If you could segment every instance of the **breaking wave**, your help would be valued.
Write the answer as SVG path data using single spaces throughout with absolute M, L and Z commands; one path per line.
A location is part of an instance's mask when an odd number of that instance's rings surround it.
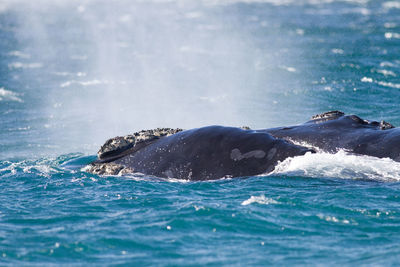
M 388 158 L 379 158 L 368 156 L 351 154 L 344 151 L 340 151 L 335 154 L 323 153 L 308 153 L 302 156 L 287 159 L 280 163 L 278 165 L 273 172 L 272 175 L 281 174 L 292 176 L 321 177 L 330 177 L 348 179 L 361 179 L 383 181 L 393 182 L 394 181 L 400 181 L 400 163 Z

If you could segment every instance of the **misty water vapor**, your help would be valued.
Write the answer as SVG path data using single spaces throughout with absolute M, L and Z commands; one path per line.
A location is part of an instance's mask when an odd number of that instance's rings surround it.
M 269 24 L 256 16 L 238 16 L 238 10 L 247 7 L 235 5 L 230 6 L 220 5 L 216 2 L 178 1 L 88 1 L 34 1 L 5 2 L 1 9 L 16 17 L 15 36 L 20 46 L 15 51 L 27 57 L 17 57 L 16 63 L 23 64 L 19 75 L 29 76 L 32 81 L 30 91 L 40 99 L 38 107 L 47 114 L 48 120 L 44 124 L 52 140 L 56 143 L 61 134 L 67 139 L 66 143 L 97 145 L 112 136 L 126 134 L 140 129 L 160 127 L 173 127 L 190 128 L 213 124 L 240 126 L 245 125 L 263 127 L 278 119 L 273 115 L 279 102 L 270 94 L 280 75 L 275 70 L 286 71 L 277 47 L 278 43 L 273 37 L 273 28 L 262 32 L 263 42 L 259 43 L 256 37 L 259 33 L 253 31 L 252 25 Z M 267 34 L 271 34 L 271 42 L 265 42 Z

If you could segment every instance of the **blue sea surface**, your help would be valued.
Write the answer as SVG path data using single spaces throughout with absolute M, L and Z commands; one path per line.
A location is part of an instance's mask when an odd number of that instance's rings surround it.
M 400 163 L 390 160 L 349 154 L 345 152 L 310 154 L 285 160 L 271 173 L 253 177 L 199 182 L 160 179 L 144 175 L 98 176 L 85 172 L 84 166 L 95 159 L 97 150 L 110 137 L 158 127 L 192 128 L 215 124 L 264 128 L 303 123 L 315 114 L 331 110 L 339 110 L 373 120 L 385 120 L 400 126 L 400 5 L 399 1 L 277 0 L 130 1 L 126 0 L 108 1 L 102 0 L 18 1 L 0 1 L 0 265 L 160 265 L 232 265 L 236 266 L 259 265 L 398 265 L 400 258 Z

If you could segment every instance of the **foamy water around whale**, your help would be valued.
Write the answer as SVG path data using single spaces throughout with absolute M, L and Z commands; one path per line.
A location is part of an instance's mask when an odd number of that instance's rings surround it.
M 374 181 L 391 182 L 396 182 L 400 181 L 400 163 L 388 158 L 378 159 L 378 158 L 362 155 L 349 154 L 344 151 L 340 151 L 334 154 L 326 153 L 319 153 L 313 154 L 309 153 L 303 156 L 293 158 L 289 158 L 280 163 L 273 172 L 274 175 L 279 174 L 310 177 L 335 177 L 345 179 L 361 179 Z
M 359 1 L 124 1 L 85 0 L 81 1 L 6 1 L 0 3 L 0 265 L 211 265 L 395 265 L 399 262 L 400 214 L 400 164 L 391 160 L 356 155 L 341 151 L 335 154 L 317 153 L 287 159 L 279 164 L 272 173 L 251 177 L 200 182 L 165 179 L 138 174 L 125 176 L 98 176 L 85 172 L 84 166 L 93 160 L 99 147 L 108 138 L 150 128 L 161 127 L 190 128 L 216 124 L 265 128 L 304 123 L 311 115 L 334 109 L 373 120 L 386 120 L 396 126 L 400 125 L 398 103 L 400 98 L 399 83 L 400 7 L 396 1 L 371 0 Z

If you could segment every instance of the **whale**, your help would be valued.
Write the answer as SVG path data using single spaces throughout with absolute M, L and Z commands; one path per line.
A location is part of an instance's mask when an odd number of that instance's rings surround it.
M 271 172 L 277 164 L 287 158 L 302 155 L 308 152 L 315 152 L 311 149 L 297 145 L 285 140 L 276 138 L 266 132 L 257 132 L 253 130 L 234 127 L 216 126 L 209 126 L 163 135 L 155 136 L 154 131 L 143 138 L 139 134 L 126 138 L 109 139 L 99 152 L 99 159 L 90 165 L 88 172 L 99 174 L 113 175 L 133 173 L 139 173 L 164 178 L 172 178 L 188 180 L 213 180 L 221 178 L 243 177 L 256 175 Z M 132 141 L 134 139 L 139 139 L 140 142 Z M 106 148 L 111 145 L 111 149 Z
M 391 124 L 385 121 L 374 121 L 363 119 L 355 115 L 347 115 L 340 111 L 331 111 L 313 116 L 310 120 L 302 124 L 298 125 L 258 130 L 258 132 L 266 132 L 277 138 L 283 139 L 297 144 L 301 144 L 315 150 L 330 153 L 335 153 L 341 150 L 351 153 L 376 157 L 381 158 L 389 158 L 395 161 L 400 161 L 400 128 L 396 128 Z
M 97 154 L 99 158 L 87 166 L 86 170 L 91 173 L 101 175 L 113 175 L 140 174 L 164 178 L 171 178 L 195 181 L 252 176 L 269 173 L 273 171 L 278 164 L 288 158 L 305 155 L 307 153 L 336 153 L 341 150 L 360 155 L 366 155 L 381 158 L 389 158 L 395 161 L 400 161 L 400 129 L 385 121 L 376 121 L 366 120 L 354 115 L 347 115 L 340 111 L 330 111 L 312 116 L 310 120 L 298 125 L 253 130 L 247 127 L 208 126 L 189 130 L 165 128 L 159 128 L 152 130 L 143 130 L 130 135 L 114 137 L 106 141 Z

